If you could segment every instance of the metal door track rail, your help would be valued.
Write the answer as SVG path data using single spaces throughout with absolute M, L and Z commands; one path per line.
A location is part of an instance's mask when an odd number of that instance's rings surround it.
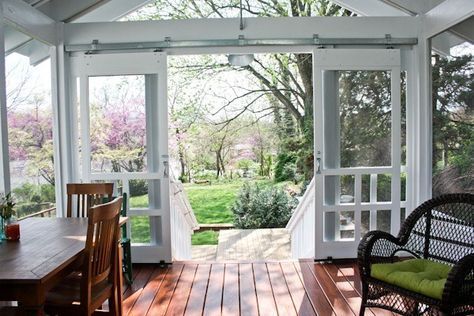
M 241 47 L 264 46 L 296 46 L 315 45 L 322 48 L 326 45 L 383 45 L 387 47 L 409 45 L 416 45 L 418 42 L 417 38 L 393 38 L 388 34 L 382 38 L 320 38 L 317 34 L 311 38 L 289 39 L 245 39 L 242 35 L 237 39 L 201 40 L 173 40 L 167 36 L 164 41 L 144 42 L 116 43 L 100 43 L 96 39 L 90 44 L 85 44 L 65 45 L 65 52 L 87 52 L 91 53 L 99 51 L 104 51 L 113 50 L 117 51 L 122 50 L 141 50 L 145 49 L 164 50 L 171 48 L 198 48 L 221 47 Z

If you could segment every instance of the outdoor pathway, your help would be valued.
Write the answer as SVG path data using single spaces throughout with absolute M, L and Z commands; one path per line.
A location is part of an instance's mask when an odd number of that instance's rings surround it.
M 216 259 L 217 249 L 217 245 L 195 245 L 197 246 L 192 246 L 192 260 L 211 261 L 215 261 Z
M 290 251 L 290 235 L 286 229 L 232 229 L 228 230 L 221 230 L 219 234 L 216 261 L 241 260 L 286 260 L 291 258 Z

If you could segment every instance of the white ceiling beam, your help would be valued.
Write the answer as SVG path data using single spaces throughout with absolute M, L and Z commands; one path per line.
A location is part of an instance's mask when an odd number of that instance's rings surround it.
M 14 51 L 29 58 L 30 65 L 35 66 L 40 63 L 46 59 L 50 57 L 50 47 L 36 40 L 32 40 L 25 43 Z
M 474 17 L 470 17 L 470 18 L 452 27 L 450 30 L 453 34 L 455 34 L 465 40 L 470 42 L 470 43 L 474 44 Z
M 460 44 L 464 42 L 465 40 L 455 35 L 448 32 L 443 32 L 443 33 L 436 35 L 438 36 L 433 37 L 431 42 L 432 50 L 439 54 L 443 56 L 450 56 L 450 50 L 451 48 Z
M 56 41 L 56 34 L 55 21 L 32 7 L 26 3 L 20 0 L 3 0 L 1 3 L 2 5 L 4 17 L 7 22 L 15 28 L 24 33 L 34 38 L 51 45 L 55 45 Z
M 411 15 L 424 14 L 444 1 L 445 0 L 415 0 L 417 1 L 409 0 L 380 0 L 383 2 L 394 7 L 411 14 Z
M 420 30 L 420 19 L 416 17 L 312 17 L 302 18 L 280 17 L 278 18 L 244 18 L 245 30 L 239 30 L 239 19 L 201 19 L 154 21 L 114 22 L 90 23 L 68 23 L 64 25 L 64 35 L 65 45 L 84 44 L 90 44 L 93 40 L 97 40 L 101 43 L 145 42 L 162 41 L 167 37 L 177 41 L 188 40 L 202 40 L 237 39 L 241 34 L 247 39 L 287 39 L 310 38 L 317 33 L 322 38 L 358 38 L 362 36 L 368 38 L 383 38 L 387 33 L 394 37 L 418 37 Z
M 405 12 L 383 2 L 378 0 L 333 0 L 331 1 L 359 15 L 368 16 L 406 16 L 410 15 Z
M 96 8 L 92 11 L 87 13 L 72 22 L 82 23 L 93 22 L 115 21 L 132 12 L 151 2 L 153 0 L 130 0 L 126 1 L 120 0 L 112 0 Z
M 14 29 L 8 25 L 5 25 L 4 28 L 5 50 L 6 54 L 8 54 L 15 50 L 17 48 L 24 44 L 33 39 L 29 36 L 25 35 L 25 34 Z
M 427 12 L 423 17 L 423 33 L 425 38 L 430 38 L 445 31 L 471 17 L 474 15 L 474 1 L 470 0 L 446 0 L 439 5 Z

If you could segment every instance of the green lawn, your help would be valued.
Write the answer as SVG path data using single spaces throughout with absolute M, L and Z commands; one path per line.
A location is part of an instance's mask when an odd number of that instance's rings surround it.
M 233 215 L 231 209 L 240 188 L 245 180 L 235 180 L 230 182 L 211 184 L 213 185 L 203 184 L 185 184 L 184 187 L 198 222 L 206 224 L 229 223 L 233 223 Z M 149 223 L 146 217 L 133 217 L 131 222 L 132 228 L 132 242 L 149 242 Z M 207 232 L 195 233 L 192 237 L 192 245 L 198 245 L 217 244 L 218 232 Z M 148 198 L 146 194 L 141 196 L 130 198 L 130 207 L 148 207 Z M 264 186 L 269 186 L 274 183 L 269 180 L 257 180 L 251 182 L 257 182 Z

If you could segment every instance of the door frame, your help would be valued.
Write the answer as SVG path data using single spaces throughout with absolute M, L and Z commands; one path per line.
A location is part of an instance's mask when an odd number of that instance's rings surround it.
M 357 248 L 361 235 L 361 211 L 370 210 L 371 218 L 371 229 L 374 228 L 373 224 L 374 214 L 379 210 L 391 209 L 391 234 L 396 235 L 400 227 L 400 192 L 401 152 L 400 83 L 401 63 L 400 50 L 396 49 L 314 49 L 313 56 L 314 118 L 314 126 L 315 144 L 314 148 L 315 158 L 315 244 L 315 259 L 338 258 L 355 258 L 357 254 Z M 335 71 L 342 70 L 369 70 L 391 71 L 391 166 L 371 167 L 331 168 L 325 168 L 324 155 L 324 107 L 323 72 L 329 70 Z M 355 225 L 354 240 L 348 241 L 342 240 L 324 241 L 324 213 L 329 211 L 334 213 L 335 218 L 342 211 L 354 211 L 354 219 Z M 354 204 L 345 204 L 325 205 L 324 186 L 324 176 L 333 176 L 349 175 L 354 176 Z M 377 202 L 372 200 L 366 204 L 361 201 L 362 193 L 362 174 L 391 174 L 391 202 Z
M 123 181 L 123 191 L 129 195 L 129 180 L 142 179 L 148 181 L 148 188 L 149 208 L 131 208 L 129 203 L 128 217 L 139 216 L 150 216 L 150 232 L 151 242 L 144 244 L 132 243 L 132 256 L 133 262 L 142 263 L 172 262 L 171 249 L 170 214 L 168 138 L 167 74 L 167 55 L 162 52 L 134 52 L 132 53 L 98 54 L 82 54 L 71 58 L 71 83 L 70 87 L 73 123 L 73 132 L 79 137 L 78 124 L 80 118 L 81 157 L 79 149 L 78 137 L 74 137 L 76 153 L 76 180 L 81 182 L 102 181 Z M 117 172 L 97 173 L 91 171 L 90 117 L 89 106 L 89 77 L 96 76 L 114 76 L 117 75 L 145 75 L 145 98 L 147 161 L 147 171 L 141 172 Z M 126 227 L 131 234 L 131 225 L 130 220 Z M 81 158 L 81 170 L 78 170 L 79 157 Z M 76 90 L 79 81 L 79 91 Z M 79 102 L 79 110 L 76 108 Z

